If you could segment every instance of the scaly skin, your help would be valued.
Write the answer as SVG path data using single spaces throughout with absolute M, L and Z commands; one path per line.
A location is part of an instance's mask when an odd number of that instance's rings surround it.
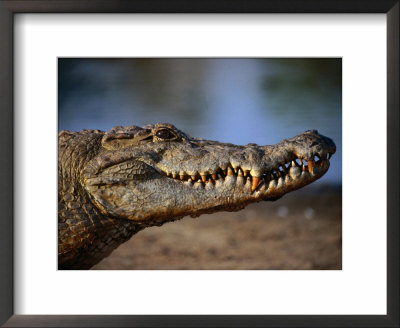
M 202 214 L 220 211 L 238 211 L 250 203 L 265 200 L 275 200 L 320 178 L 329 169 L 329 158 L 336 150 L 332 140 L 321 135 L 315 130 L 305 132 L 293 138 L 284 140 L 274 146 L 260 146 L 253 144 L 241 146 L 213 141 L 191 138 L 170 124 L 156 124 L 143 127 L 114 127 L 111 131 L 85 130 L 76 133 L 61 131 L 59 137 L 59 269 L 88 269 L 108 255 L 117 247 L 143 228 L 179 219 L 187 215 L 196 217 Z

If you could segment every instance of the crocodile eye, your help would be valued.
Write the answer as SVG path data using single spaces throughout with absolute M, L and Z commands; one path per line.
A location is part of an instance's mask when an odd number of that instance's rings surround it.
M 164 140 L 175 138 L 176 136 L 171 132 L 167 129 L 162 129 L 156 132 L 156 136 L 161 139 L 166 139 Z

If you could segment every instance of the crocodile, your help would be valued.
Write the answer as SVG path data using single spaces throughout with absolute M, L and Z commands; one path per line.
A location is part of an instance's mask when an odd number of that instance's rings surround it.
M 79 132 L 61 131 L 59 135 L 58 156 L 58 269 L 89 269 L 108 255 L 118 246 L 146 227 L 157 226 L 189 215 L 193 217 L 219 211 L 238 211 L 250 203 L 266 200 L 277 200 L 285 194 L 307 185 L 324 175 L 330 164 L 329 158 L 336 152 L 335 144 L 331 139 L 321 135 L 315 130 L 310 130 L 274 145 L 260 146 L 253 143 L 243 146 L 191 137 L 170 124 L 161 123 L 142 127 L 134 126 L 117 126 L 106 132 L 98 130 L 83 130 Z

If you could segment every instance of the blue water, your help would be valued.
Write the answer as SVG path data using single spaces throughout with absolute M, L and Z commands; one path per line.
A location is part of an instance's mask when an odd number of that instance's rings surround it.
M 341 59 L 59 59 L 59 130 L 78 131 L 82 129 L 96 129 L 107 130 L 116 125 L 145 125 L 150 123 L 167 122 L 171 123 L 192 136 L 244 145 L 248 143 L 273 144 L 285 138 L 292 137 L 306 130 L 317 129 L 320 133 L 333 139 L 337 147 L 337 152 L 331 160 L 331 168 L 321 181 L 333 183 L 341 183 L 342 175 L 342 108 Z

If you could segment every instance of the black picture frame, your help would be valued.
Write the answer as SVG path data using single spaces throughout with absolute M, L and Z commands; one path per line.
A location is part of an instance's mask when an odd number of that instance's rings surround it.
M 177 0 L 94 0 L 87 1 L 66 0 L 25 0 L 0 0 L 0 109 L 1 113 L 0 126 L 0 185 L 0 323 L 6 327 L 134 327 L 166 326 L 187 327 L 207 326 L 291 327 L 399 327 L 399 144 L 399 0 L 393 0 L 259 0 L 207 0 L 199 1 Z M 109 315 L 105 316 L 97 315 L 14 315 L 13 246 L 13 178 L 14 174 L 13 167 L 13 135 L 19 132 L 14 130 L 13 97 L 13 16 L 18 13 L 385 13 L 387 18 L 387 204 L 387 315 L 292 315 L 288 316 L 276 315 L 229 316 L 221 315 L 206 316 L 198 315 L 191 316 L 185 315 Z

